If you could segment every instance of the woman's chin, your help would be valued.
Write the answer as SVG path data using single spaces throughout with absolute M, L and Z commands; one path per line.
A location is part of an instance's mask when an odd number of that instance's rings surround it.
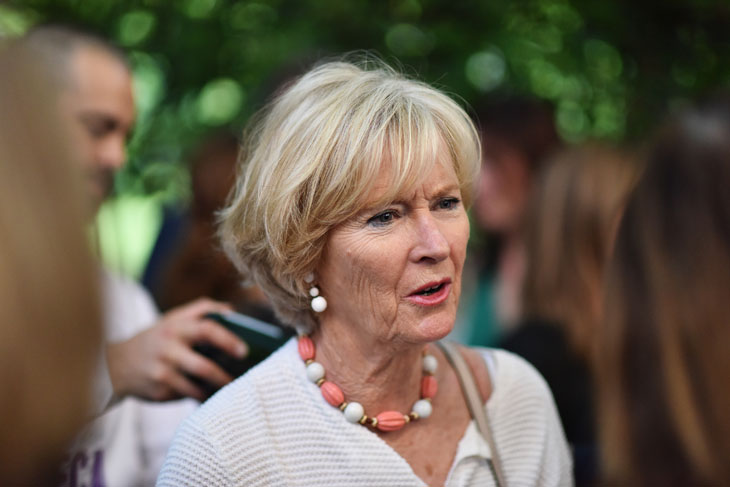
M 442 339 L 448 335 L 453 330 L 455 322 L 455 316 L 450 314 L 446 316 L 440 314 L 435 316 L 431 316 L 420 321 L 417 326 L 417 331 L 420 336 L 420 339 L 425 342 L 434 342 Z

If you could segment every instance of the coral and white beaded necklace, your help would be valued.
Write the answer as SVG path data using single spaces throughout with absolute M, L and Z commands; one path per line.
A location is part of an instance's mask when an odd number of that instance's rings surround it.
M 415 402 L 410 413 L 405 415 L 397 411 L 384 411 L 373 417 L 366 416 L 362 405 L 356 402 L 346 402 L 342 390 L 335 384 L 326 380 L 324 367 L 319 363 L 314 361 L 315 355 L 315 346 L 310 337 L 303 335 L 298 338 L 298 351 L 306 366 L 306 372 L 308 379 L 319 387 L 324 398 L 329 404 L 340 409 L 347 420 L 352 423 L 359 423 L 385 432 L 399 430 L 411 421 L 428 418 L 432 411 L 431 399 L 435 396 L 438 388 L 436 379 L 433 375 L 437 369 L 438 363 L 434 356 L 424 353 L 422 360 L 424 374 L 421 381 L 421 398 Z

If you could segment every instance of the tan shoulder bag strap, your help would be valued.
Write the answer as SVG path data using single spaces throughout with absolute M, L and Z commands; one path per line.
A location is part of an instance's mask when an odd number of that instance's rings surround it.
M 507 487 L 506 481 L 497 447 L 481 397 L 471 370 L 456 345 L 446 342 L 436 342 L 444 354 L 456 373 L 470 413 L 476 424 L 478 430 L 489 446 L 492 458 L 488 462 L 494 478 L 498 487 Z M 488 366 L 490 384 L 494 387 L 494 382 Z

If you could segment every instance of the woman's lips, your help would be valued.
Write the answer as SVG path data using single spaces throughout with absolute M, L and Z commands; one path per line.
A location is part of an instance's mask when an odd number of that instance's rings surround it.
M 420 288 L 416 291 L 405 298 L 414 304 L 421 306 L 436 306 L 444 302 L 449 297 L 451 286 L 451 279 L 446 279 L 439 282 L 430 283 Z M 424 290 L 437 287 L 439 288 L 430 294 L 421 294 Z

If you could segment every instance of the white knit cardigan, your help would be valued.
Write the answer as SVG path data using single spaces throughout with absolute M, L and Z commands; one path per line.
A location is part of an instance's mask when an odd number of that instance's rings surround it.
M 318 388 L 306 379 L 304 364 L 297 354 L 296 340 L 292 339 L 268 359 L 217 393 L 182 424 L 170 449 L 157 484 L 162 487 L 199 486 L 425 486 L 404 459 L 374 433 L 361 425 L 348 423 L 341 412 L 324 401 Z M 493 359 L 494 390 L 486 405 L 509 486 L 572 486 L 571 459 L 551 394 L 543 379 L 528 363 L 513 354 L 498 350 L 489 356 Z M 450 486 L 495 485 L 486 460 L 490 455 L 489 447 L 478 433 L 472 420 L 459 444 L 446 484 Z M 439 455 L 439 446 L 434 444 L 433 455 Z

